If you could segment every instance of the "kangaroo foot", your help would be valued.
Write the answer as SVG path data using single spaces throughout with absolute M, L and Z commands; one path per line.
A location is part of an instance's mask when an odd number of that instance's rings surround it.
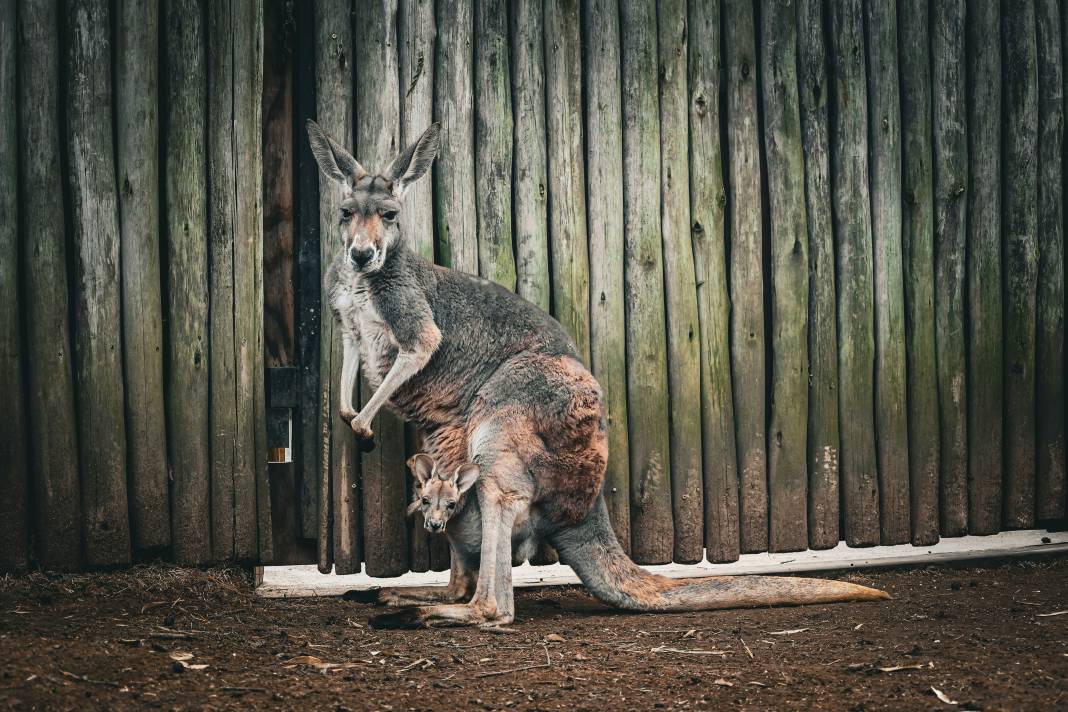
M 381 614 L 370 619 L 369 624 L 372 628 L 412 629 L 442 626 L 484 626 L 488 628 L 500 628 L 513 622 L 514 616 L 493 611 L 476 604 L 445 604 L 447 605 L 424 606 L 402 610 L 395 613 Z

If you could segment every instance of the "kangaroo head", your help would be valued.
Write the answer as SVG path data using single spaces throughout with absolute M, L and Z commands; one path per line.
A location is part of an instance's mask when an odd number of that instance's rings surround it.
M 444 532 L 448 520 L 462 505 L 464 496 L 479 477 L 480 471 L 478 465 L 471 463 L 460 466 L 451 474 L 439 470 L 433 458 L 426 454 L 420 453 L 411 457 L 407 463 L 419 486 L 415 493 L 416 497 L 407 510 L 409 515 L 422 511 L 425 529 L 430 532 Z
M 308 120 L 307 128 L 312 151 L 322 172 L 341 185 L 342 197 L 338 219 L 338 229 L 341 245 L 352 268 L 357 272 L 372 273 L 381 268 L 390 250 L 401 239 L 398 220 L 407 188 L 428 170 L 437 153 L 439 145 L 439 124 L 433 124 L 413 143 L 398 155 L 381 174 L 373 175 L 367 172 L 346 149 L 324 133 L 314 121 Z

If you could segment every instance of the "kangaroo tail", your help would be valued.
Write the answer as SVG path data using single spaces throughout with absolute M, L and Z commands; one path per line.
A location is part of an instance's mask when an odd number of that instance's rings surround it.
M 694 579 L 672 579 L 650 573 L 633 563 L 621 548 L 611 527 L 603 497 L 599 497 L 594 507 L 580 524 L 560 530 L 550 537 L 563 562 L 571 566 L 589 591 L 601 601 L 621 609 L 637 611 L 688 611 L 889 599 L 889 595 L 876 589 L 840 581 L 806 578 L 771 576 L 723 576 Z

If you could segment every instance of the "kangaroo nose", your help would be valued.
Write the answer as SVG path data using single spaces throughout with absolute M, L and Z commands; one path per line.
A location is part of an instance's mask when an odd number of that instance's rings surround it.
M 374 252 L 373 248 L 358 249 L 354 247 L 350 249 L 350 258 L 356 267 L 361 269 L 367 265 L 374 256 Z

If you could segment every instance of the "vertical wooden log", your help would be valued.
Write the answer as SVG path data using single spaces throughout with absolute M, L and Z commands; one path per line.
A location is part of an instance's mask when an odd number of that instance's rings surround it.
M 657 65 L 655 4 L 644 0 L 625 0 L 621 4 L 621 50 L 624 234 L 629 450 L 630 461 L 632 557 L 640 563 L 665 563 L 672 559 L 674 541 L 670 481 L 669 389 L 667 375 L 663 272 L 660 215 L 660 140 L 656 88 Z M 547 21 L 547 41 L 558 41 L 557 27 Z M 559 105 L 551 99 L 548 106 Z
M 780 0 L 762 5 L 761 75 L 764 116 L 764 146 L 767 170 L 771 299 L 771 338 L 772 368 L 770 429 L 768 443 L 768 478 L 770 513 L 769 550 L 774 551 L 796 551 L 808 548 L 807 507 L 808 322 L 808 240 L 802 138 L 799 111 L 797 57 L 797 18 L 788 0 Z
M 257 552 L 258 534 L 256 488 L 261 460 L 265 460 L 265 450 L 257 451 L 256 381 L 262 378 L 262 369 L 255 369 L 257 344 L 262 344 L 262 320 L 255 324 L 258 297 L 255 283 L 258 247 L 263 223 L 258 218 L 260 195 L 259 156 L 259 111 L 261 64 L 257 65 L 256 42 L 262 43 L 262 15 L 249 0 L 213 0 L 208 7 L 208 73 L 210 85 L 208 115 L 208 155 L 210 198 L 211 292 L 212 553 L 217 560 L 250 559 Z
M 398 11 L 398 34 L 402 146 L 411 145 L 433 121 L 433 105 L 436 34 L 433 0 L 401 0 Z M 432 181 L 428 175 L 410 187 L 406 193 L 404 209 L 400 218 L 405 239 L 414 250 L 429 261 L 434 261 L 434 227 Z M 434 564 L 431 546 L 442 537 L 429 537 L 423 526 L 422 518 L 418 514 L 409 520 L 409 556 L 411 570 L 424 572 Z M 405 430 L 409 455 L 418 451 L 418 434 L 410 427 Z M 413 482 L 407 472 L 404 476 L 410 489 Z M 447 557 L 443 565 L 448 566 Z
M 1065 511 L 1065 401 L 1063 369 L 1064 365 L 1064 255 L 1063 158 L 1064 88 L 1060 3 L 1056 0 L 1037 0 L 1036 7 L 1038 76 L 1039 147 L 1038 242 L 1039 257 L 1037 292 L 1036 357 L 1035 370 L 1037 381 L 1036 518 L 1042 520 L 1064 517 Z
M 969 142 L 968 243 L 969 336 L 968 359 L 968 431 L 982 435 L 969 442 L 969 500 L 968 531 L 972 534 L 993 534 L 1000 529 L 1002 508 L 1003 376 L 1001 178 L 1001 119 L 1002 115 L 1000 2 L 985 2 L 972 5 L 967 15 L 968 67 L 967 81 Z
M 513 136 L 512 98 L 508 40 L 508 5 L 502 0 L 478 0 L 476 4 L 474 53 L 475 83 L 474 101 L 475 105 L 476 204 L 479 264 L 480 275 L 514 291 L 516 287 L 516 268 L 512 245 L 512 156 Z
M 746 553 L 766 550 L 768 543 L 766 457 L 765 366 L 762 199 L 756 65 L 754 6 L 743 0 L 727 0 L 724 4 L 724 28 L 727 86 L 727 137 L 728 141 L 730 233 L 731 348 L 738 461 L 740 473 L 740 528 L 741 552 Z
M 959 536 L 967 531 L 967 390 L 964 333 L 964 292 L 966 193 L 968 177 L 964 61 L 964 27 L 965 3 L 954 0 L 935 0 L 932 10 L 933 129 L 935 188 L 935 278 L 936 340 L 941 432 L 941 529 L 944 536 Z
M 441 148 L 433 167 L 436 232 L 439 245 L 439 262 L 445 266 L 473 274 L 478 273 L 478 248 L 476 226 L 476 203 L 473 86 L 473 0 L 437 3 L 436 21 L 438 37 L 434 79 L 434 118 L 441 123 Z
M 548 312 L 550 308 L 550 294 L 547 207 L 545 77 L 542 1 L 538 0 L 516 0 L 511 6 L 511 50 L 512 86 L 515 143 L 514 148 L 513 195 L 515 223 L 517 290 L 521 296 Z M 614 523 L 618 525 L 617 512 L 609 499 L 609 507 Z M 587 86 L 590 92 L 598 90 L 591 81 Z M 601 28 L 607 33 L 612 32 L 612 25 Z M 618 17 L 613 26 L 618 37 Z M 613 440 L 610 427 L 610 453 Z M 618 65 L 616 73 L 618 87 Z
M 26 406 L 22 368 L 21 309 L 19 292 L 18 197 L 18 160 L 19 134 L 17 128 L 16 36 L 16 14 L 14 1 L 0 5 L 0 253 L 6 256 L 0 263 L 0 396 L 5 404 L 5 435 L 0 440 L 0 460 L 4 465 L 0 472 L 0 570 L 22 570 L 29 564 L 29 515 Z
M 356 24 L 354 37 L 356 84 L 356 154 L 364 166 L 372 172 L 384 170 L 401 149 L 399 69 L 397 47 L 397 0 L 387 0 L 366 7 Z M 362 456 L 363 494 L 362 516 L 366 572 L 373 576 L 394 576 L 408 571 L 408 548 L 406 515 L 408 475 L 405 468 L 404 425 L 396 414 L 384 408 L 371 424 L 379 443 L 375 450 Z M 366 403 L 372 392 L 365 380 L 360 389 Z
M 75 273 L 75 381 L 77 389 L 85 559 L 89 566 L 129 563 L 131 557 L 126 474 L 126 446 L 121 329 L 121 316 L 119 232 L 112 127 L 113 96 L 111 71 L 111 20 L 107 0 L 74 0 L 66 7 L 68 55 L 67 134 L 69 157 L 68 174 Z
M 582 65 L 579 3 L 575 0 L 545 3 L 545 39 L 546 105 L 552 107 L 547 116 L 547 158 L 549 227 L 553 313 L 573 338 L 584 361 L 589 364 L 590 346 L 589 303 L 589 260 L 586 221 L 584 158 L 582 128 Z
M 338 388 L 342 362 L 341 335 L 335 324 L 326 293 L 322 293 L 320 314 L 319 423 L 318 447 L 319 517 L 319 569 L 328 572 L 332 562 L 338 574 L 359 572 L 361 559 L 360 541 L 358 460 L 352 431 L 339 416 L 340 401 Z M 333 0 L 316 4 L 314 23 L 316 75 L 316 120 L 326 133 L 346 146 L 353 146 L 352 37 L 350 5 L 346 0 Z M 320 263 L 324 273 L 339 249 L 337 225 L 341 193 L 340 187 L 320 176 L 319 210 Z
M 170 545 L 170 531 L 165 412 L 163 408 L 163 331 L 160 262 L 159 159 L 158 86 L 158 4 L 123 0 L 117 4 L 115 68 L 116 118 L 116 169 L 118 173 L 122 271 L 122 319 L 126 398 L 126 414 L 131 524 L 134 547 L 144 549 Z
M 688 12 L 690 30 L 688 50 L 691 238 L 694 255 L 700 334 L 705 545 L 707 558 L 713 562 L 735 561 L 739 556 L 738 478 L 730 363 L 729 300 L 725 245 L 725 195 L 720 123 L 721 53 L 720 6 L 718 1 L 690 0 Z
M 809 317 L 808 461 L 809 471 L 808 508 L 809 548 L 825 549 L 837 546 L 839 539 L 839 452 L 838 359 L 834 254 L 830 186 L 830 165 L 828 95 L 832 86 L 828 69 L 821 1 L 803 0 L 798 5 L 798 61 L 800 114 L 805 175 L 806 214 L 809 240 Z
M 939 495 L 939 422 L 934 315 L 934 250 L 931 82 L 928 0 L 909 0 L 898 8 L 903 170 L 902 239 L 904 266 L 905 338 L 908 381 L 909 488 L 911 520 L 910 534 L 913 545 L 930 545 L 939 539 L 938 499 Z
M 910 541 L 909 475 L 905 335 L 905 305 L 902 268 L 901 118 L 899 89 L 896 5 L 894 0 L 865 0 L 868 73 L 870 179 L 873 243 L 875 342 L 875 401 L 877 437 L 877 464 L 879 479 L 881 544 L 898 544 Z
M 873 324 L 873 251 L 868 176 L 866 72 L 860 0 L 844 0 L 832 4 L 832 58 L 835 80 L 834 104 L 833 169 L 834 228 L 837 242 L 838 280 L 839 385 L 841 440 L 841 477 L 844 537 L 849 546 L 869 546 L 879 543 L 880 526 L 873 410 L 874 341 Z
M 700 402 L 700 331 L 695 284 L 695 266 L 689 226 L 689 164 L 687 74 L 687 29 L 686 0 L 664 0 L 657 4 L 660 112 L 661 196 L 661 228 L 663 244 L 669 370 L 669 392 L 672 416 L 670 420 L 670 449 L 675 563 L 694 563 L 703 559 L 703 486 Z
M 584 52 L 586 60 L 586 136 L 587 198 L 590 250 L 591 328 L 591 355 L 593 373 L 604 390 L 609 440 L 609 460 L 604 492 L 614 530 L 625 550 L 630 550 L 630 466 L 628 434 L 626 335 L 623 237 L 624 231 L 621 98 L 620 93 L 620 23 L 618 3 L 596 0 L 584 5 Z
M 1004 173 L 1005 179 L 1003 225 L 1005 284 L 1004 310 L 1005 382 L 1005 459 L 1004 526 L 1012 528 L 1028 528 L 1034 524 L 1036 426 L 1035 417 L 1035 361 L 1037 266 L 1038 150 L 1038 88 L 1035 10 L 1033 0 L 1022 0 L 1013 4 L 1002 16 L 1004 104 Z
M 202 5 L 196 0 L 169 0 L 164 7 L 164 65 L 160 73 L 166 86 L 163 121 L 164 214 L 167 256 L 165 275 L 167 290 L 168 355 L 165 361 L 168 434 L 172 505 L 171 524 L 174 559 L 181 564 L 205 564 L 211 557 L 210 511 L 209 360 L 209 312 L 206 145 L 205 140 L 207 82 Z

